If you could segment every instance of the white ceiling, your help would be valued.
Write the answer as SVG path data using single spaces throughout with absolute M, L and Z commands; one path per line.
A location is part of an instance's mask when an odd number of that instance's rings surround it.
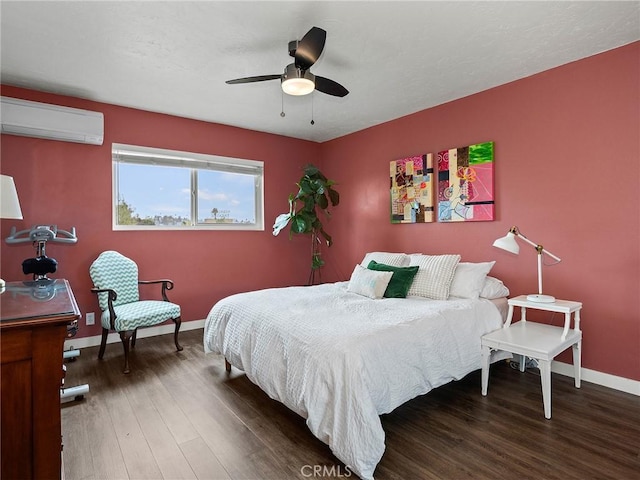
M 430 2 L 334 2 L 317 1 L 271 2 L 208 1 L 32 2 L 1 0 L 1 79 L 3 83 L 321 142 L 325 141 L 636 41 L 640 39 L 640 1 L 565 2 Z M 225 80 L 254 75 L 279 74 L 291 60 L 287 50 L 288 41 L 301 38 L 314 25 L 328 31 L 324 53 L 310 71 L 339 82 L 351 92 L 342 99 L 318 93 L 304 97 L 282 96 L 278 80 L 240 85 L 225 85 Z M 286 117 L 280 117 L 283 100 Z M 312 107 L 316 125 L 311 126 Z

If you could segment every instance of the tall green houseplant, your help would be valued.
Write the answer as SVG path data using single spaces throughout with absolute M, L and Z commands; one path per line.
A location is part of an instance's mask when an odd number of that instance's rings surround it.
M 311 269 L 308 283 L 312 285 L 320 274 L 319 270 L 325 263 L 321 256 L 320 248 L 323 240 L 329 248 L 333 242 L 332 237 L 324 230 L 320 215 L 330 217 L 329 206 L 333 207 L 339 205 L 339 193 L 332 187 L 336 184 L 320 172 L 318 168 L 310 164 L 304 168 L 303 175 L 297 184 L 299 189 L 297 194 L 289 194 L 289 212 L 280 215 L 276 218 L 273 228 L 273 235 L 277 236 L 290 223 L 290 238 L 295 234 L 308 234 L 311 238 Z

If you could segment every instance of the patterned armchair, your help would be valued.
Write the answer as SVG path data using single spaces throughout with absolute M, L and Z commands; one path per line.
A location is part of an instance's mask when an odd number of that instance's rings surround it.
M 129 374 L 129 349 L 135 347 L 137 329 L 141 327 L 147 327 L 159 324 L 170 319 L 175 323 L 174 341 L 178 352 L 183 349 L 178 342 L 178 336 L 181 323 L 181 313 L 180 306 L 169 302 L 165 291 L 173 289 L 172 280 L 138 281 L 138 268 L 135 262 L 115 251 L 104 251 L 92 264 L 89 272 L 94 285 L 91 291 L 97 294 L 101 312 L 102 336 L 98 359 L 103 358 L 109 331 L 113 330 L 119 333 L 124 349 L 125 360 L 124 369 L 125 374 Z M 139 284 L 162 284 L 162 295 L 163 301 L 155 300 L 139 300 Z

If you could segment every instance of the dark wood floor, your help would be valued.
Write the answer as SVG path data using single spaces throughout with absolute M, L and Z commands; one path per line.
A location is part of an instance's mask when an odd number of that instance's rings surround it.
M 132 374 L 123 376 L 121 344 L 108 345 L 104 361 L 97 361 L 97 348 L 84 349 L 78 361 L 68 364 L 67 385 L 89 382 L 91 391 L 81 402 L 65 402 L 62 409 L 65 479 L 256 479 L 355 478 L 307 428 L 303 419 L 269 398 L 236 369 L 227 377 L 221 357 L 203 354 L 201 329 L 180 334 L 184 351 L 175 353 L 171 335 L 139 339 L 131 360 Z M 509 478 L 540 479 L 637 479 L 640 475 L 640 398 L 584 382 L 581 389 L 575 389 L 571 378 L 553 375 L 553 419 L 544 420 L 539 377 L 534 369 L 523 374 L 503 363 L 492 367 L 488 397 L 481 397 L 479 371 L 411 401 L 381 418 L 386 434 L 386 451 L 376 471 L 376 479 L 486 479 Z

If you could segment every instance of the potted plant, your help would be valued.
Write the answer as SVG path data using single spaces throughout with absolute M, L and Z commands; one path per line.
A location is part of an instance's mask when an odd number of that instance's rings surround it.
M 289 194 L 289 212 L 280 215 L 276 218 L 273 228 L 273 235 L 276 236 L 290 223 L 290 238 L 295 234 L 308 234 L 311 238 L 311 270 L 308 284 L 312 285 L 316 279 L 316 273 L 324 264 L 321 254 L 320 248 L 323 240 L 329 248 L 333 244 L 332 238 L 324 229 L 319 216 L 323 214 L 330 218 L 329 207 L 339 205 L 339 194 L 333 187 L 336 183 L 322 174 L 317 167 L 310 164 L 304 167 L 303 175 L 297 184 L 299 189 L 297 194 Z

